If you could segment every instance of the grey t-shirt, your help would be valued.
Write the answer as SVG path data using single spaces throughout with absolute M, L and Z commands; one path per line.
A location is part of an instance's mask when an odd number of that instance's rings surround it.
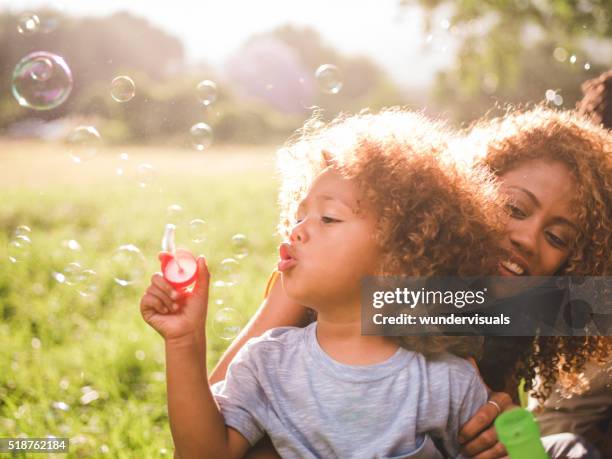
M 237 430 L 253 445 L 267 432 L 279 454 L 284 458 L 441 458 L 434 445 L 432 438 L 452 457 L 459 457 L 457 438 L 458 430 L 487 400 L 486 389 L 470 362 L 447 353 L 435 359 L 425 359 L 421 354 L 399 348 L 395 354 L 384 362 L 366 366 L 347 365 L 337 362 L 322 350 L 316 338 L 316 321 L 305 328 L 283 327 L 270 330 L 260 337 L 249 340 L 239 352 L 229 366 L 225 380 L 213 385 L 212 390 L 227 425 Z

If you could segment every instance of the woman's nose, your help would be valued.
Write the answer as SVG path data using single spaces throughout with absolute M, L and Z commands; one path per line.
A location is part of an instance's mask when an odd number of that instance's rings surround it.
M 292 229 L 290 235 L 290 242 L 298 242 L 305 243 L 308 239 L 308 235 L 306 227 L 305 228 L 306 218 L 298 223 L 295 224 Z
M 537 225 L 533 222 L 522 221 L 520 224 L 513 225 L 510 232 L 510 240 L 513 246 L 519 249 L 519 251 L 528 255 L 533 255 L 537 253 L 537 236 L 538 230 Z

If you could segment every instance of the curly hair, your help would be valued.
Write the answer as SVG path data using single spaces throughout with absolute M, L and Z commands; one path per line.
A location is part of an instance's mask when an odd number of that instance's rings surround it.
M 474 149 L 477 167 L 485 166 L 497 176 L 501 176 L 521 163 L 536 159 L 561 162 L 568 167 L 576 181 L 576 193 L 572 201 L 576 216 L 579 232 L 570 249 L 570 257 L 556 275 L 607 276 L 612 272 L 611 244 L 612 240 L 612 133 L 578 114 L 568 111 L 555 111 L 542 106 L 526 110 L 517 110 L 497 119 L 478 122 L 467 135 L 467 145 Z M 521 378 L 526 380 L 526 389 L 532 389 L 532 382 L 536 373 L 542 382 L 534 393 L 540 401 L 546 398 L 557 379 L 573 380 L 572 375 L 578 375 L 588 360 L 603 362 L 612 350 L 612 340 L 608 337 L 537 337 L 533 340 L 506 338 L 487 339 L 485 355 L 490 354 L 491 366 L 500 369 L 509 362 L 500 360 L 500 356 L 516 362 L 510 374 L 505 374 L 513 384 Z
M 412 112 L 398 107 L 384 110 L 377 114 L 363 113 L 352 116 L 341 116 L 328 124 L 323 123 L 317 115 L 307 122 L 297 138 L 278 152 L 278 167 L 281 174 L 281 188 L 279 196 L 281 211 L 279 231 L 286 239 L 295 220 L 295 210 L 316 176 L 329 166 L 356 184 L 360 195 L 358 212 L 371 211 L 377 215 L 375 239 L 382 252 L 379 275 L 428 276 L 474 276 L 495 272 L 500 253 L 500 240 L 504 230 L 503 203 L 494 176 L 483 168 L 474 168 L 453 159 L 448 153 L 448 141 L 451 135 L 445 126 Z M 446 350 L 462 356 L 477 355 L 481 339 L 472 337 L 419 337 L 401 337 L 401 345 L 427 355 L 433 355 Z

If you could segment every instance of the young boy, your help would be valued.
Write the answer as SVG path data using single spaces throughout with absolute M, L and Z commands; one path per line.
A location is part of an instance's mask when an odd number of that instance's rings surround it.
M 225 380 L 211 388 L 207 382 L 205 328 L 209 276 L 204 260 L 199 258 L 200 278 L 193 293 L 180 300 L 158 273 L 141 301 L 142 317 L 165 338 L 170 424 L 179 457 L 240 458 L 266 433 L 282 457 L 368 458 L 419 457 L 458 457 L 457 431 L 487 399 L 487 392 L 475 369 L 467 361 L 444 351 L 460 349 L 463 338 L 427 337 L 397 339 L 380 336 L 361 336 L 360 282 L 365 276 L 382 275 L 430 276 L 435 275 L 479 275 L 496 272 L 501 210 L 496 190 L 486 175 L 464 171 L 444 154 L 446 141 L 441 127 L 402 109 L 377 113 L 339 119 L 323 127 L 307 123 L 300 138 L 279 159 L 281 175 L 281 233 L 287 241 L 281 245 L 279 269 L 287 296 L 317 312 L 317 320 L 306 328 L 286 327 L 274 329 L 247 343 L 231 363 Z

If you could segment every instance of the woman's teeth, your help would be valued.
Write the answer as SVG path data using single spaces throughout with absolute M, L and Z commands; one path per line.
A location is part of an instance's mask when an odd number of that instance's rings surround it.
M 513 273 L 517 275 L 523 275 L 525 271 L 522 267 L 515 263 L 510 261 L 502 261 L 501 263 L 503 267 L 507 269 Z

